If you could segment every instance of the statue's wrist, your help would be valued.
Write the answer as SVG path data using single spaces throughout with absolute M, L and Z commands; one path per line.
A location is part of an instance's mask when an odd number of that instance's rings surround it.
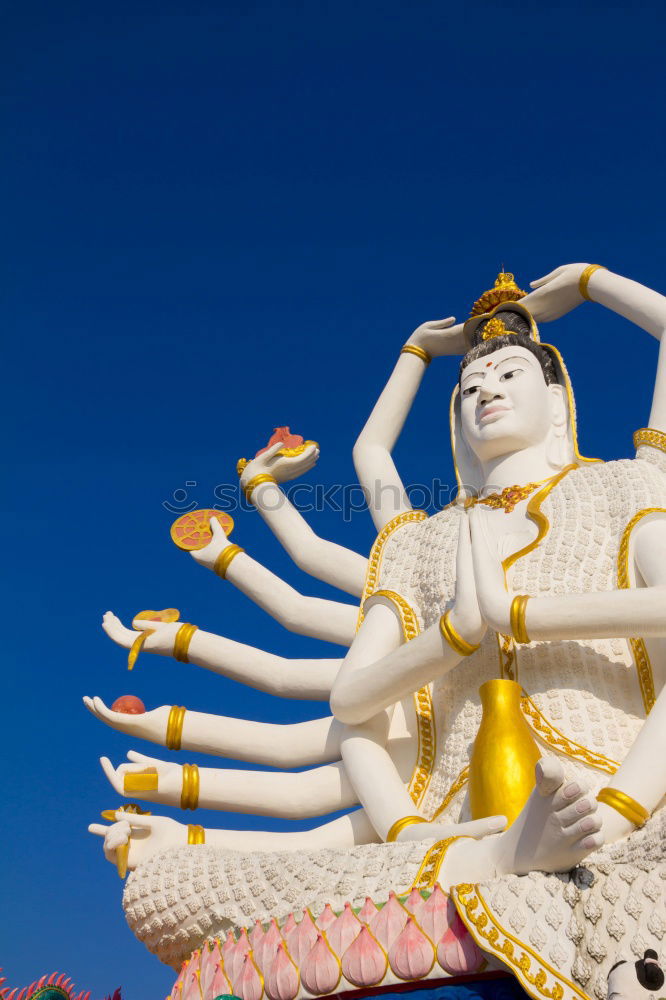
M 455 606 L 450 611 L 448 617 L 449 622 L 457 634 L 471 646 L 478 646 L 484 637 L 486 630 L 486 625 L 483 621 L 480 616 L 472 616 L 460 610 Z

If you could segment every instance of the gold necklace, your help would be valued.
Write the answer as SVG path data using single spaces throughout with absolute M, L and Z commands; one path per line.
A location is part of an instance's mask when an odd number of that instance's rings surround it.
M 525 485 L 514 485 L 505 487 L 502 491 L 489 494 L 484 497 L 479 497 L 475 498 L 474 503 L 480 503 L 488 506 L 492 509 L 503 509 L 506 514 L 511 513 L 519 503 L 526 499 L 553 476 L 538 482 L 532 482 Z

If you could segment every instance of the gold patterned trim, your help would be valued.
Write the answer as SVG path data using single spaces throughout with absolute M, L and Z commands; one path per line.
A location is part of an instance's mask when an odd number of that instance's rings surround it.
M 468 838 L 457 836 L 453 836 L 435 843 L 427 851 L 409 891 L 414 889 L 423 890 L 433 889 L 438 880 L 439 874 L 446 855 L 453 843 L 459 840 Z
M 656 699 L 652 667 L 644 640 L 638 636 L 628 640 L 634 659 L 643 702 L 646 714 L 650 713 Z M 639 522 L 646 516 L 653 514 L 666 514 L 666 508 L 653 507 L 641 510 L 634 515 L 623 532 L 618 552 L 617 566 L 618 574 L 618 588 L 628 590 L 631 586 L 629 552 L 631 533 Z
M 432 823 L 441 815 L 451 802 L 456 795 L 465 787 L 469 777 L 469 763 L 461 771 L 450 787 L 444 798 L 438 807 L 431 820 Z
M 463 883 L 451 888 L 451 896 L 461 919 L 480 948 L 495 955 L 509 968 L 534 1000 L 590 1000 L 589 996 L 545 961 L 539 954 L 505 929 L 498 921 L 483 897 L 478 885 Z
M 642 445 L 654 447 L 661 451 L 666 453 L 666 433 L 652 428 L 641 428 L 636 431 L 633 436 L 633 443 L 636 450 Z
M 363 595 L 360 606 L 357 624 L 357 631 L 360 627 L 364 618 L 363 605 L 370 595 L 375 591 L 385 544 L 395 530 L 407 523 L 419 522 L 429 517 L 424 510 L 411 510 L 400 514 L 388 522 L 377 536 L 370 553 Z
M 541 512 L 541 505 L 551 492 L 569 472 L 577 468 L 576 464 L 572 463 L 551 479 L 529 500 L 526 511 L 527 515 L 537 527 L 537 535 L 534 540 L 522 548 L 516 551 L 503 560 L 502 564 L 505 574 L 517 561 L 536 549 L 546 536 L 550 528 L 550 523 L 547 517 Z
M 524 690 L 521 700 L 521 707 L 526 720 L 534 732 L 540 739 L 557 752 L 609 774 L 615 774 L 620 764 L 571 740 L 548 721 Z
M 500 670 L 500 678 L 512 680 L 517 680 L 517 667 L 516 644 L 512 636 L 499 633 L 495 633 L 498 646 L 498 650 Z
M 408 791 L 414 803 L 418 806 L 422 801 L 431 778 L 434 765 L 436 738 L 434 714 L 430 687 L 426 685 L 413 694 L 417 726 L 418 741 L 417 758 Z M 418 635 L 420 630 L 414 610 L 402 596 L 391 590 L 378 590 L 370 597 L 383 597 L 391 602 L 398 612 L 405 641 L 410 641 Z

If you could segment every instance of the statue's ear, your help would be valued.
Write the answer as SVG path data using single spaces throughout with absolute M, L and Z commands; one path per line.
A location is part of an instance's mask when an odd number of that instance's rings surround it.
M 548 386 L 549 393 L 551 401 L 551 417 L 553 424 L 556 428 L 566 428 L 568 419 L 568 409 L 566 393 L 564 387 L 556 383 Z

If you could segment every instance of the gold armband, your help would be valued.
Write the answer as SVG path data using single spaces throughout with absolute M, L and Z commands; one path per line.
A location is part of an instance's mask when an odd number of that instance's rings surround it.
M 643 826 L 650 817 L 650 812 L 634 799 L 625 793 L 615 788 L 606 787 L 601 789 L 597 795 L 597 801 L 605 804 L 614 809 L 637 827 Z
M 249 480 L 249 481 L 243 488 L 247 501 L 251 502 L 252 495 L 256 487 L 264 483 L 272 483 L 276 484 L 276 481 L 274 477 L 268 474 L 260 474 Z
M 183 726 L 186 708 L 173 705 L 171 708 L 167 723 L 165 747 L 178 752 L 181 748 Z
M 391 826 L 386 836 L 386 842 L 388 843 L 395 842 L 400 832 L 404 829 L 415 824 L 427 822 L 423 817 L 412 815 L 400 818 Z
M 124 794 L 130 794 L 138 792 L 158 791 L 158 775 L 156 771 L 152 771 L 145 773 L 125 773 L 123 781 L 123 790 Z
M 642 445 L 648 445 L 656 448 L 666 453 L 666 433 L 650 428 L 641 428 L 634 433 L 633 438 L 633 444 L 636 449 Z
M 440 619 L 440 630 L 442 635 L 451 648 L 461 656 L 468 656 L 479 650 L 480 644 L 473 645 L 468 642 L 459 634 L 450 621 L 450 611 L 447 611 Z
M 513 637 L 516 643 L 521 644 L 527 644 L 531 642 L 526 629 L 526 607 L 529 600 L 529 595 L 516 595 L 512 601 L 510 609 L 510 625 Z
M 231 544 L 226 546 L 220 553 L 217 558 L 214 565 L 214 571 L 220 578 L 225 579 L 230 564 L 237 555 L 245 551 L 243 548 L 235 544 Z
M 588 287 L 591 276 L 599 269 L 607 269 L 601 265 L 588 265 L 582 273 L 579 279 L 579 292 L 583 298 L 589 301 L 593 301 L 590 296 L 588 291 Z
M 424 362 L 427 367 L 432 359 L 431 355 L 424 349 L 416 345 L 406 344 L 401 350 L 400 354 L 411 354 L 417 357 Z
M 182 769 L 182 778 L 181 809 L 185 810 L 187 809 L 194 810 L 198 809 L 199 789 L 200 780 L 198 766 L 185 764 Z
M 199 825 L 188 824 L 188 839 L 187 841 L 188 845 L 194 845 L 205 844 L 205 831 L 203 827 Z
M 179 662 L 189 663 L 189 647 L 192 637 L 197 630 L 199 626 L 185 623 L 181 627 L 176 635 L 173 651 L 173 657 Z

